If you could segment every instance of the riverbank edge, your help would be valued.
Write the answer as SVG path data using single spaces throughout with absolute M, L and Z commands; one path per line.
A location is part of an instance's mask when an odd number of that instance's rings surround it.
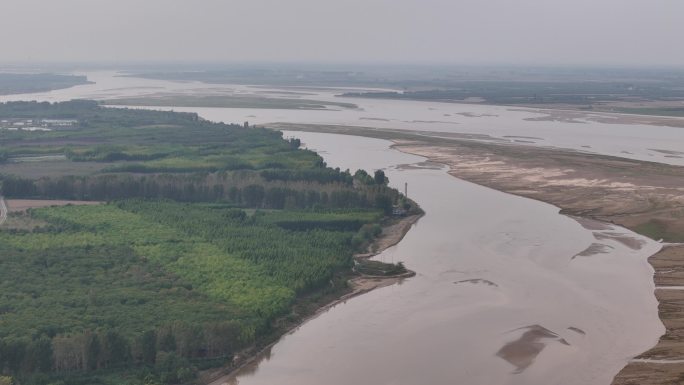
M 668 286 L 681 286 L 683 290 L 666 290 L 674 293 L 668 297 L 664 295 L 665 290 L 659 290 L 659 277 L 665 277 L 669 274 L 684 271 L 684 245 L 664 245 L 662 249 L 646 259 L 654 271 L 653 277 L 656 287 L 654 294 L 659 304 L 658 309 L 659 317 L 666 330 L 653 347 L 630 360 L 615 376 L 610 385 L 644 385 L 677 384 L 684 383 L 684 364 L 635 361 L 640 359 L 677 360 L 684 358 L 684 273 L 669 280 Z M 442 162 L 438 159 L 426 157 L 428 161 L 444 165 L 449 169 L 448 174 L 455 178 L 460 179 L 502 192 L 550 204 L 560 209 L 559 215 L 588 219 L 614 225 L 600 217 L 596 217 L 580 211 L 568 210 L 555 202 L 498 189 L 480 184 L 476 181 L 460 176 L 453 175 L 451 166 Z M 407 154 L 424 157 L 424 155 L 409 151 L 390 138 L 391 148 Z M 674 261 L 664 256 L 668 250 L 676 250 Z M 624 227 L 629 230 L 641 235 L 649 237 L 634 228 Z M 679 351 L 681 355 L 677 357 L 671 357 L 672 350 Z M 672 348 L 672 341 L 678 342 L 676 349 Z M 671 318 L 671 313 L 679 313 L 677 318 Z M 663 370 L 663 365 L 669 366 L 668 370 Z M 654 379 L 654 375 L 663 378 Z
M 208 369 L 200 373 L 198 383 L 208 385 L 222 383 L 231 379 L 241 370 L 258 362 L 263 357 L 285 336 L 291 334 L 308 322 L 315 319 L 334 307 L 356 297 L 370 292 L 377 289 L 395 284 L 416 275 L 414 271 L 408 270 L 404 273 L 396 276 L 381 277 L 365 275 L 348 271 L 343 272 L 338 278 L 346 281 L 348 286 L 339 288 L 323 296 L 322 300 L 309 303 L 306 296 L 298 299 L 294 307 L 302 306 L 307 309 L 295 320 L 286 321 L 286 316 L 274 322 L 275 324 L 284 323 L 261 341 L 237 354 L 233 361 L 219 368 Z M 352 258 L 368 259 L 400 243 L 413 226 L 426 214 L 421 208 L 417 213 L 402 218 L 397 222 L 383 224 L 383 233 L 387 227 L 399 225 L 401 231 L 379 236 L 368 246 L 371 250 L 374 244 L 382 244 L 382 247 L 370 253 L 356 254 Z
M 659 339 L 656 345 L 633 359 L 615 376 L 612 385 L 674 384 L 684 384 L 684 362 L 681 361 L 684 356 L 684 244 L 665 244 L 661 250 L 647 259 L 655 271 L 654 278 L 656 289 L 654 294 L 659 303 L 658 310 L 659 316 L 665 327 L 666 331 Z

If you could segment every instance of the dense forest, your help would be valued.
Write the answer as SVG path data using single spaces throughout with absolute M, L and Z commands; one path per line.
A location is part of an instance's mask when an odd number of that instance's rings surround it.
M 0 153 L 6 154 L 0 167 L 1 195 L 13 198 L 100 200 L 99 205 L 38 208 L 11 214 L 8 222 L 0 227 L 0 380 L 22 384 L 190 384 L 201 369 L 230 362 L 237 352 L 278 334 L 278 321 L 303 317 L 292 306 L 304 298 L 344 292 L 353 262 L 352 254 L 381 232 L 379 224 L 395 204 L 405 203 L 399 192 L 388 187 L 384 173 L 351 172 L 328 168 L 317 153 L 300 149 L 299 140 L 284 140 L 280 133 L 260 128 L 205 122 L 193 114 L 104 108 L 89 100 L 60 103 L 0 103 L 0 116 L 4 119 L 77 119 L 79 124 L 68 129 L 42 132 L 0 131 Z M 59 163 L 59 172 L 41 176 L 41 170 Z
M 93 200 L 107 200 L 137 197 L 170 199 L 192 202 L 226 202 L 254 208 L 371 207 L 381 200 L 397 200 L 397 192 L 383 184 L 355 183 L 351 172 L 329 169 L 319 155 L 311 151 L 299 149 L 299 140 L 283 140 L 281 133 L 265 129 L 215 123 L 202 120 L 196 115 L 168 112 L 103 108 L 90 101 L 75 101 L 59 104 L 24 102 L 0 104 L 0 116 L 11 118 L 49 118 L 78 119 L 77 129 L 42 132 L 0 131 L 0 179 L 5 197 Z M 60 171 L 37 177 L 45 167 L 53 167 L 56 163 L 64 164 Z M 35 161 L 37 157 L 49 157 L 51 165 Z

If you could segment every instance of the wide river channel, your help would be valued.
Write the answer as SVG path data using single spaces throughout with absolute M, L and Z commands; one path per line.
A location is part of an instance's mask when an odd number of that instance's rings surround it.
M 310 148 L 319 151 L 332 167 L 384 169 L 394 187 L 401 188 L 408 182 L 409 194 L 427 213 L 397 246 L 387 250 L 377 258 L 388 261 L 402 261 L 418 275 L 399 284 L 374 291 L 335 307 L 281 339 L 257 364 L 244 369 L 235 377 L 220 379 L 213 384 L 268 385 L 276 384 L 319 385 L 373 384 L 377 385 L 454 384 L 486 385 L 503 384 L 609 384 L 613 376 L 634 356 L 651 347 L 664 330 L 657 316 L 651 267 L 646 261 L 661 245 L 623 229 L 590 222 L 582 223 L 558 214 L 557 207 L 478 186 L 449 176 L 446 169 L 425 163 L 422 158 L 390 150 L 388 141 L 326 134 L 287 132 L 287 136 L 298 136 Z
M 319 152 L 331 167 L 372 170 L 384 168 L 393 186 L 402 190 L 408 182 L 408 194 L 427 212 L 400 243 L 376 257 L 384 261 L 402 261 L 418 275 L 395 285 L 382 288 L 341 303 L 289 333 L 253 364 L 233 376 L 217 380 L 214 384 L 267 385 L 396 385 L 607 384 L 630 359 L 654 345 L 664 329 L 658 317 L 651 268 L 646 259 L 660 249 L 660 244 L 621 228 L 563 216 L 555 206 L 503 193 L 448 176 L 446 167 L 425 162 L 423 158 L 392 150 L 388 141 L 358 137 L 286 131 L 285 135 L 299 137 L 306 146 Z M 92 97 L 97 84 L 16 99 L 62 100 L 77 97 Z M 181 108 L 212 120 L 239 121 L 245 112 L 228 109 Z M 254 113 L 284 115 L 279 121 L 306 122 L 327 111 L 291 111 L 259 110 Z M 116 96 L 137 94 L 136 82 L 148 87 L 151 81 L 124 78 L 120 87 L 106 84 Z M 178 89 L 198 86 L 194 83 L 173 83 Z M 391 125 L 392 116 L 384 116 L 382 122 Z M 413 108 L 425 109 L 425 104 L 417 103 Z M 582 139 L 591 145 L 591 136 Z M 440 104 L 440 108 L 457 108 Z

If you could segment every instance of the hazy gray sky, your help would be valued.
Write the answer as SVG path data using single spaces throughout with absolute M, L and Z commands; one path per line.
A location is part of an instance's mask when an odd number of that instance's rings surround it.
M 377 62 L 394 61 L 468 63 L 684 65 L 684 0 L 191 0 L 0 0 L 0 61 L 104 61 L 280 61 Z

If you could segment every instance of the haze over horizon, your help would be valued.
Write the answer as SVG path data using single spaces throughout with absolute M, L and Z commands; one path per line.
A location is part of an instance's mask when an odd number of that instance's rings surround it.
M 350 0 L 343 2 L 296 0 L 285 2 L 274 0 L 205 0 L 200 3 L 184 0 L 111 1 L 99 0 L 65 0 L 50 2 L 35 0 L 1 0 L 4 19 L 0 26 L 1 62 L 143 62 L 147 61 L 262 62 L 345 62 L 362 63 L 385 62 L 476 64 L 480 63 L 524 65 L 571 65 L 684 66 L 684 50 L 677 49 L 684 34 L 684 25 L 680 19 L 684 12 L 684 2 L 676 0 L 605 0 L 598 2 L 587 0 L 492 0 L 485 2 L 474 0 L 400 0 Z

